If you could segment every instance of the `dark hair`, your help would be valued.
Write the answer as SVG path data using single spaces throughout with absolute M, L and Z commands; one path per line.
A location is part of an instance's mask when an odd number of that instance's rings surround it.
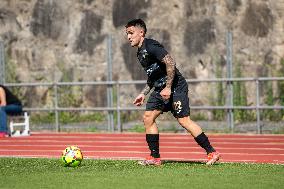
M 138 26 L 142 28 L 144 31 L 146 35 L 147 30 L 145 22 L 143 20 L 139 18 L 140 19 L 134 19 L 129 21 L 125 26 L 127 28 L 132 26 L 136 26 L 134 27 Z

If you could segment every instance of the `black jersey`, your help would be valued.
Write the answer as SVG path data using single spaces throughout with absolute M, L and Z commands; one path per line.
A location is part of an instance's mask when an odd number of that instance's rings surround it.
M 164 88 L 166 84 L 167 78 L 166 66 L 162 61 L 162 60 L 168 53 L 160 43 L 152 39 L 145 38 L 141 47 L 139 49 L 138 47 L 137 56 L 139 61 L 142 66 L 146 72 L 148 77 L 147 83 L 152 87 L 159 88 Z M 184 79 L 176 67 L 175 69 L 175 77 L 173 83 L 173 88 L 179 81 L 184 80 Z
M 17 105 L 21 105 L 21 101 L 14 95 L 12 93 L 8 88 L 2 85 L 0 85 L 0 87 L 4 89 L 6 97 L 6 101 L 7 105 L 13 104 Z

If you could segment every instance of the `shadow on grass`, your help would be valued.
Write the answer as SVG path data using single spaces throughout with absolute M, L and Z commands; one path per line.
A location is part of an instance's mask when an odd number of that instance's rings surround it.
M 200 161 L 195 161 L 187 160 L 189 161 L 184 160 L 186 161 L 182 160 L 164 160 L 163 163 L 164 165 L 169 164 L 183 164 L 198 165 L 202 165 L 207 166 L 209 167 L 213 165 L 206 165 L 206 162 Z M 220 162 L 216 162 L 213 166 L 216 166 L 221 165 Z
M 175 163 L 182 164 L 206 164 L 204 162 L 196 161 L 186 161 L 172 160 L 165 160 L 164 159 L 163 164 L 177 164 Z

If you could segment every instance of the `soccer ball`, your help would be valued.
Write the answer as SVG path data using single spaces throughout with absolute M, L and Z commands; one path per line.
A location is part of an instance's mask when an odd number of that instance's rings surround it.
M 69 167 L 76 167 L 80 165 L 83 159 L 83 155 L 80 149 L 81 148 L 79 148 L 75 146 L 70 146 L 63 150 L 61 159 L 64 165 L 64 166 Z

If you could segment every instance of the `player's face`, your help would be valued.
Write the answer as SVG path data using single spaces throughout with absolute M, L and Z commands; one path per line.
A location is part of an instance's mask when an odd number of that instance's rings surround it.
M 131 46 L 134 47 L 140 47 L 142 44 L 144 36 L 144 32 L 142 28 L 133 26 L 131 26 L 126 28 L 127 39 L 129 40 Z

